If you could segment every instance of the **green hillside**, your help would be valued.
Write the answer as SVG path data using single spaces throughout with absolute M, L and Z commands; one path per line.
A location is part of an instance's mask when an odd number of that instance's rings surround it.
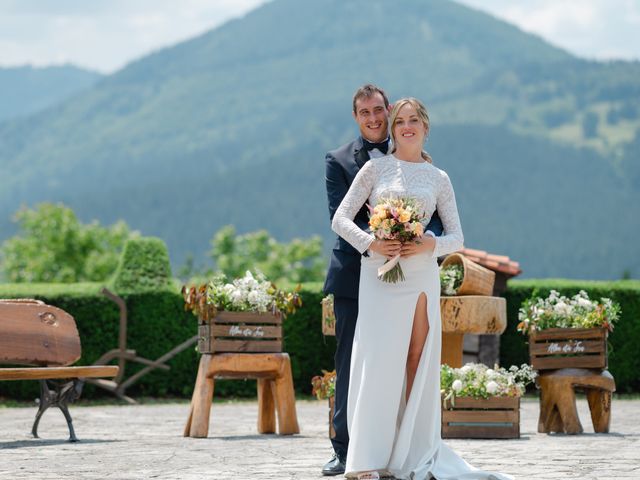
M 102 76 L 101 74 L 69 65 L 35 68 L 31 66 L 0 68 L 0 122 L 17 117 L 29 115 L 42 110 L 94 85 Z
M 580 60 L 494 18 L 446 0 L 406 0 L 392 4 L 383 0 L 303 2 L 296 0 L 274 0 L 246 16 L 198 37 L 141 59 L 84 92 L 41 114 L 0 125 L 0 167 L 9 174 L 0 176 L 0 239 L 10 235 L 14 227 L 8 219 L 20 204 L 48 200 L 64 200 L 85 219 L 97 218 L 106 223 L 123 217 L 133 228 L 167 239 L 173 263 L 180 263 L 188 251 L 201 258 L 213 233 L 223 224 L 234 223 L 240 233 L 265 227 L 280 239 L 320 233 L 331 245 L 324 191 L 324 152 L 352 138 L 356 132 L 350 113 L 351 94 L 358 85 L 371 80 L 385 87 L 393 99 L 410 94 L 424 99 L 430 108 L 433 127 L 428 147 L 437 163 L 450 173 L 458 195 L 467 245 L 508 255 L 521 262 L 526 275 L 602 278 L 618 278 L 624 270 L 640 275 L 639 225 L 637 219 L 640 188 L 637 181 L 640 116 L 640 63 L 599 63 Z

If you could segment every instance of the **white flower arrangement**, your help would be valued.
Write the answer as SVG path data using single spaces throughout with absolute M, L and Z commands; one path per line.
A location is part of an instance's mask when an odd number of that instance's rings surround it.
M 511 366 L 508 370 L 497 366 L 492 369 L 483 364 L 469 363 L 460 368 L 453 368 L 447 365 L 442 365 L 440 381 L 441 385 L 441 393 L 444 397 L 445 403 L 449 401 L 454 405 L 456 397 L 486 398 L 499 396 L 518 397 L 523 395 L 528 384 L 533 382 L 537 375 L 530 365 L 524 364 L 519 367 Z
M 248 270 L 243 277 L 236 279 L 231 283 L 224 283 L 223 277 L 217 277 L 210 281 L 209 285 L 207 303 L 214 304 L 219 310 L 238 311 L 267 312 L 272 305 L 274 299 L 272 293 L 273 291 L 272 284 L 263 277 L 262 273 L 255 276 Z
M 586 328 L 603 327 L 613 331 L 613 325 L 619 318 L 620 306 L 608 298 L 602 298 L 598 301 L 590 300 L 587 293 L 583 290 L 571 298 L 561 295 L 556 290 L 552 290 L 547 298 L 533 297 L 524 301 L 519 311 L 519 322 L 517 330 L 525 334 L 549 328 Z
M 459 288 L 462 282 L 464 274 L 463 266 L 456 264 L 452 264 L 444 267 L 440 267 L 441 295 L 452 296 L 456 295 Z
M 295 310 L 303 305 L 298 293 L 300 285 L 292 292 L 286 292 L 278 289 L 260 273 L 253 274 L 248 270 L 243 277 L 234 280 L 230 283 L 226 282 L 224 275 L 218 275 L 211 280 L 208 285 L 203 285 L 199 287 L 183 288 L 183 294 L 185 298 L 186 308 L 197 314 L 201 313 L 206 305 L 213 306 L 215 311 L 240 311 L 264 313 L 280 313 L 284 315 L 295 312 Z

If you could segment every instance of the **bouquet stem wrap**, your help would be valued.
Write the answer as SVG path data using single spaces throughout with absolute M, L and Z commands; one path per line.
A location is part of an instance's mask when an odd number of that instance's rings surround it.
M 404 281 L 405 279 L 400 263 L 400 253 L 392 258 L 386 261 L 382 266 L 378 268 L 378 279 L 391 283 L 396 283 L 399 281 Z

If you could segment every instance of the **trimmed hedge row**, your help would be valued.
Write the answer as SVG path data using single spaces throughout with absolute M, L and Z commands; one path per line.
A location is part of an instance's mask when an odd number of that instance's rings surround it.
M 521 302 L 535 293 L 546 296 L 551 288 L 571 296 L 581 289 L 587 290 L 591 298 L 609 297 L 622 304 L 622 319 L 610 337 L 610 370 L 615 378 L 619 392 L 640 392 L 640 358 L 637 347 L 640 343 L 640 281 L 584 282 L 560 280 L 529 280 L 525 281 L 510 281 L 506 295 L 509 323 L 501 343 L 501 365 L 521 364 L 528 361 L 527 338 L 516 332 L 517 314 Z M 89 365 L 107 351 L 117 347 L 119 314 L 117 306 L 99 293 L 102 284 L 85 283 L 81 284 L 0 284 L 0 298 L 37 298 L 68 311 L 75 317 L 82 341 L 83 355 L 77 365 Z M 174 289 L 153 292 L 122 294 L 128 306 L 128 348 L 135 349 L 141 357 L 156 359 L 196 333 L 196 318 L 190 313 L 184 311 L 182 297 Z M 321 333 L 321 283 L 304 284 L 301 293 L 305 305 L 297 312 L 287 317 L 284 324 L 284 349 L 291 355 L 294 383 L 298 393 L 310 394 L 310 378 L 320 373 L 322 369 L 333 370 L 334 337 L 323 337 Z M 127 391 L 133 396 L 167 396 L 190 397 L 195 379 L 199 357 L 193 348 L 174 357 L 169 363 L 171 370 L 167 372 L 156 370 L 145 376 Z M 0 382 L 0 397 L 19 399 L 32 399 L 38 396 L 38 382 Z M 255 381 L 224 380 L 216 382 L 216 396 L 255 396 Z M 84 398 L 109 395 L 100 389 L 87 384 Z M 126 378 L 143 367 L 128 362 Z
M 119 311 L 116 304 L 99 293 L 102 283 L 82 283 L 78 284 L 0 284 L 0 298 L 36 298 L 69 312 L 76 320 L 82 344 L 82 357 L 75 365 L 89 365 L 106 352 L 118 346 Z M 193 314 L 184 311 L 182 296 L 174 290 L 162 290 L 154 292 L 121 294 L 128 307 L 128 329 L 127 348 L 134 349 L 142 357 L 156 359 L 197 333 L 197 322 Z M 320 285 L 311 284 L 300 291 L 305 306 L 284 320 L 284 349 L 291 355 L 294 383 L 298 392 L 307 394 L 311 392 L 310 379 L 322 369 L 332 370 L 336 339 L 322 337 L 320 325 L 320 303 L 322 296 Z M 198 366 L 198 355 L 194 348 L 181 353 L 168 362 L 171 371 L 154 370 L 126 391 L 132 396 L 166 396 L 191 397 Z M 32 399 L 38 397 L 38 382 L 28 381 L 0 382 L 0 396 L 16 399 Z M 256 396 L 256 381 L 222 380 L 216 382 L 215 396 Z M 87 384 L 82 397 L 87 398 L 110 395 L 103 390 Z M 144 367 L 128 362 L 125 379 Z
M 586 290 L 591 299 L 610 298 L 621 305 L 622 311 L 621 317 L 609 337 L 609 369 L 616 381 L 617 393 L 640 392 L 640 281 L 635 280 L 605 281 L 585 281 L 554 279 L 541 279 L 539 280 L 510 280 L 506 291 L 508 323 L 507 329 L 501 338 L 501 352 L 500 361 L 503 366 L 529 362 L 527 337 L 516 331 L 518 320 L 518 311 L 522 302 L 533 295 L 546 297 L 553 288 L 563 295 L 572 296 L 582 290 Z

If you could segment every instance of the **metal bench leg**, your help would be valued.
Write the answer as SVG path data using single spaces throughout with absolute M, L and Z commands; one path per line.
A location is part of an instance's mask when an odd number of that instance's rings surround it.
M 69 442 L 78 442 L 73 426 L 71 416 L 68 409 L 68 405 L 80 397 L 84 384 L 84 379 L 75 379 L 64 383 L 54 383 L 54 390 L 50 388 L 47 380 L 40 380 L 40 398 L 38 411 L 32 429 L 32 433 L 35 438 L 39 438 L 37 432 L 40 420 L 45 411 L 51 406 L 56 406 L 61 410 L 66 420 L 70 435 Z
M 41 418 L 43 414 L 52 404 L 50 399 L 53 393 L 48 387 L 46 380 L 40 380 L 40 395 L 38 409 L 32 429 L 32 434 L 35 438 L 39 438 L 37 432 L 39 423 Z

